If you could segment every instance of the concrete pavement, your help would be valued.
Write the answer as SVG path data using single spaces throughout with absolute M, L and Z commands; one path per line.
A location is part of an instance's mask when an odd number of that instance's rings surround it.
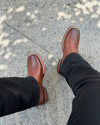
M 49 95 L 49 99 L 47 104 L 39 107 L 39 109 L 35 108 L 30 109 L 22 112 L 13 114 L 5 117 L 0 118 L 0 125 L 59 125 L 66 125 L 68 119 L 71 111 L 71 106 L 72 100 L 74 96 L 71 90 L 64 79 L 64 78 L 57 74 L 56 70 L 57 66 L 58 59 L 62 56 L 61 47 L 61 40 L 64 33 L 67 28 L 71 25 L 75 25 L 79 27 L 81 34 L 80 44 L 79 49 L 80 54 L 96 69 L 100 71 L 100 12 L 100 1 L 98 0 L 90 1 L 92 0 L 60 0 L 62 1 L 56 0 L 36 0 L 38 1 L 32 0 L 2 0 L 0 3 L 0 77 L 15 76 L 27 76 L 27 67 L 26 63 L 28 55 L 35 51 L 40 54 L 43 59 L 46 66 L 46 74 L 44 80 L 44 84 L 47 88 L 48 93 Z

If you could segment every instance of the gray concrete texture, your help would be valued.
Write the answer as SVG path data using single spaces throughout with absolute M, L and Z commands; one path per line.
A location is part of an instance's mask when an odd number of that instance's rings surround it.
M 35 51 L 40 54 L 44 61 L 46 68 L 46 74 L 43 82 L 47 89 L 49 95 L 49 99 L 46 105 L 40 106 L 38 110 L 35 106 L 35 108 L 28 109 L 28 110 L 0 118 L 0 125 L 59 125 L 66 125 L 67 122 L 70 115 L 71 110 L 71 106 L 72 100 L 74 96 L 71 90 L 62 76 L 58 75 L 56 71 L 58 59 L 62 57 L 61 44 L 61 40 L 64 33 L 67 28 L 71 25 L 75 25 L 79 27 L 81 34 L 79 50 L 80 54 L 96 69 L 100 71 L 100 12 L 100 0 L 92 0 L 94 1 L 88 0 L 2 0 L 0 3 L 0 77 L 16 76 L 21 77 L 27 76 L 27 67 L 26 63 L 28 55 Z

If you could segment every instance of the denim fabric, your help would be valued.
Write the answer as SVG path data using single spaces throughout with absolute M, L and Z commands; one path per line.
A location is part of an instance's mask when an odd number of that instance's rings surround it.
M 39 100 L 40 94 L 39 86 L 37 82 L 33 77 L 20 78 L 14 77 L 10 77 L 12 78 L 0 78 L 0 116 L 2 116 L 6 115 L 20 111 L 33 107 L 37 105 Z
M 100 125 L 100 73 L 90 66 L 90 64 L 83 59 L 79 54 L 75 53 L 71 53 L 64 59 L 63 63 L 60 68 L 61 72 L 61 75 L 63 75 L 71 88 L 75 96 L 74 101 L 73 99 L 72 110 L 71 115 L 67 124 L 68 125 Z

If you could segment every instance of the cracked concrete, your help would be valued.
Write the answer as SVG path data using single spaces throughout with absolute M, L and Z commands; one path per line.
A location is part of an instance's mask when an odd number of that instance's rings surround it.
M 45 125 L 66 125 L 68 119 L 71 111 L 71 105 L 73 97 L 74 97 L 72 92 L 63 77 L 59 76 L 56 71 L 57 64 L 58 60 L 62 55 L 61 49 L 61 45 L 60 45 L 62 37 L 66 29 L 71 25 L 75 25 L 79 27 L 81 34 L 80 44 L 79 49 L 80 54 L 96 69 L 100 71 L 100 12 L 100 1 L 98 0 L 90 1 L 92 0 L 61 0 L 63 1 L 55 0 L 56 1 L 50 0 L 46 1 L 38 0 L 37 1 L 33 0 L 18 0 L 20 1 L 14 0 L 2 0 L 0 3 L 0 62 L 0 77 L 15 76 L 27 76 L 27 68 L 26 64 L 27 56 L 31 53 L 35 51 L 41 55 L 45 63 L 46 67 L 46 74 L 44 80 L 44 84 L 47 88 L 48 93 L 49 95 L 49 99 L 47 104 L 39 107 L 39 109 L 35 108 L 28 109 L 28 110 L 0 118 L 0 125 L 40 125 L 38 124 Z

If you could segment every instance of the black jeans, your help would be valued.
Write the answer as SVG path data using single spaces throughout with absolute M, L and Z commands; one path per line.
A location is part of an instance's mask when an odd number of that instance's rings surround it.
M 40 94 L 39 86 L 36 80 L 32 77 L 20 78 L 13 77 L 11 78 L 0 78 L 0 116 L 2 116 L 6 115 L 20 111 L 33 107 L 37 105 L 39 100 Z
M 80 55 L 76 53 L 72 53 L 67 56 L 63 62 L 62 66 L 61 67 L 61 74 L 65 77 L 75 96 L 74 100 L 73 101 L 72 112 L 67 125 L 100 125 L 100 73 L 98 72 L 89 65 Z M 1 78 L 0 81 L 0 116 L 2 116 L 16 112 L 21 111 L 26 109 L 37 105 L 38 104 L 40 92 L 38 84 L 36 80 L 32 77 L 29 77 L 25 78 Z
M 71 53 L 65 58 L 61 67 L 60 66 L 61 72 L 61 73 L 66 79 L 66 80 L 71 88 L 75 96 L 74 100 L 73 100 L 71 116 L 70 117 L 67 125 L 100 125 L 100 73 L 98 72 L 89 65 L 79 54 L 75 53 Z

